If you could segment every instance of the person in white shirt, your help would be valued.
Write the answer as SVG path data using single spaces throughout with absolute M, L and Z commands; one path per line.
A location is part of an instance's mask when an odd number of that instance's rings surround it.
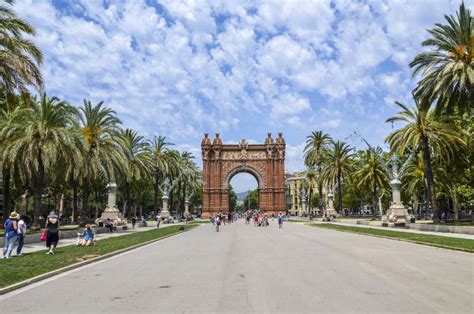
M 27 222 L 29 222 L 28 217 L 24 215 L 22 215 L 18 223 L 17 234 L 18 243 L 17 250 L 17 256 L 22 256 L 22 248 L 24 243 L 24 239 L 26 235 L 27 227 Z

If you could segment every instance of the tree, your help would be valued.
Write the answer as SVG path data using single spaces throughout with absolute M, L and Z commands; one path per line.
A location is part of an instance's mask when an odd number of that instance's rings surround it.
M 74 109 L 65 102 L 55 97 L 49 98 L 46 94 L 42 94 L 40 99 L 31 98 L 31 107 L 23 111 L 17 111 L 17 114 L 21 114 L 25 117 L 17 119 L 3 136 L 6 143 L 4 154 L 9 161 L 15 161 L 23 174 L 32 182 L 34 191 L 34 222 L 38 223 L 38 217 L 42 210 L 42 198 L 47 179 L 55 170 L 61 159 L 72 164 L 79 164 L 81 160 L 81 152 L 83 144 L 80 134 L 73 129 L 74 122 Z
M 331 140 L 331 137 L 321 131 L 313 131 L 311 135 L 307 136 L 306 145 L 304 150 L 305 164 L 309 169 L 315 169 L 316 173 L 315 180 L 317 180 L 318 185 L 318 189 L 320 204 L 320 208 L 322 211 L 324 200 L 322 196 L 323 186 L 323 182 L 321 177 L 321 173 L 323 165 L 324 155 L 326 151 Z
M 331 140 L 329 147 L 325 155 L 323 162 L 323 166 L 321 174 L 325 182 L 331 185 L 335 183 L 337 184 L 338 196 L 338 208 L 341 213 L 343 209 L 342 200 L 342 181 L 345 176 L 349 173 L 351 164 L 352 150 L 347 143 L 341 141 L 337 141 Z
M 234 211 L 236 210 L 237 202 L 237 195 L 233 189 L 233 188 L 230 184 L 229 186 L 229 207 L 230 211 Z
M 462 111 L 472 111 L 472 105 L 474 101 L 474 19 L 469 9 L 466 9 L 463 1 L 456 15 L 444 15 L 448 24 L 436 24 L 434 28 L 429 30 L 431 37 L 422 42 L 422 46 L 434 48 L 432 50 L 423 52 L 417 55 L 410 65 L 413 70 L 413 75 L 422 74 L 422 78 L 415 90 L 415 97 L 419 99 L 425 111 L 435 100 L 438 111 L 445 110 L 450 114 L 456 107 Z
M 388 175 L 383 164 L 383 150 L 379 147 L 374 148 L 370 146 L 368 149 L 360 153 L 359 159 L 357 165 L 357 170 L 353 174 L 358 188 L 367 187 L 367 186 L 372 188 L 372 203 L 374 210 L 374 215 L 377 207 L 378 190 L 384 188 L 388 189 L 389 183 Z
M 126 199 L 126 216 L 131 215 L 132 198 L 131 194 L 132 190 L 132 185 L 140 181 L 146 181 L 151 169 L 151 155 L 149 145 L 144 139 L 144 137 L 139 135 L 136 131 L 130 129 L 120 130 L 120 134 L 118 137 L 122 150 L 123 150 L 126 163 L 126 167 L 121 170 L 124 179 Z
M 24 37 L 26 36 L 35 36 L 35 31 L 33 27 L 25 21 L 19 18 L 12 10 L 13 0 L 4 0 L 0 5 L 0 65 L 0 89 L 7 97 L 10 101 L 14 101 L 16 92 L 22 94 L 28 92 L 28 87 L 33 87 L 39 90 L 43 87 L 42 77 L 39 68 L 42 61 L 42 53 L 31 40 Z
M 257 209 L 258 207 L 258 189 L 255 189 L 257 190 L 250 191 L 247 195 L 244 200 L 244 208 L 245 210 L 250 209 L 250 210 Z
M 84 103 L 77 113 L 82 131 L 83 136 L 86 142 L 84 151 L 83 162 L 80 167 L 82 172 L 82 194 L 81 223 L 85 224 L 89 210 L 89 201 L 91 181 L 103 175 L 110 180 L 114 180 L 116 169 L 126 168 L 126 158 L 123 150 L 118 140 L 120 120 L 116 117 L 115 113 L 112 109 L 103 106 L 103 102 L 99 102 L 97 105 L 93 106 L 90 101 L 84 100 Z
M 423 157 L 424 167 L 428 191 L 428 199 L 431 204 L 433 211 L 434 221 L 439 221 L 439 211 L 436 199 L 432 161 L 433 150 L 441 158 L 449 160 L 455 153 L 459 144 L 463 145 L 465 142 L 463 137 L 458 129 L 444 117 L 436 116 L 433 108 L 426 111 L 422 109 L 415 97 L 416 106 L 411 109 L 398 102 L 394 102 L 402 109 L 397 115 L 387 120 L 387 122 L 393 122 L 400 121 L 406 123 L 404 127 L 391 133 L 386 140 L 390 145 L 392 152 L 397 152 L 403 156 L 406 151 L 416 152 L 421 151 Z
M 153 142 L 150 144 L 151 148 L 151 156 L 153 179 L 154 198 L 153 199 L 153 212 L 156 213 L 158 212 L 158 199 L 159 185 L 164 178 L 168 175 L 173 168 L 176 168 L 176 164 L 178 159 L 178 156 L 175 151 L 169 149 L 172 144 L 166 141 L 166 137 L 160 136 L 156 137 L 155 135 Z
M 193 154 L 187 151 L 183 151 L 179 156 L 175 176 L 179 180 L 178 189 L 178 198 L 179 204 L 178 208 L 184 208 L 184 204 L 186 195 L 190 191 L 195 191 L 200 187 L 201 177 L 201 173 L 198 169 L 193 160 L 194 158 Z
M 14 165 L 14 161 L 10 161 L 4 153 L 5 144 L 7 143 L 5 135 L 9 133 L 11 127 L 18 124 L 21 124 L 26 116 L 25 111 L 25 104 L 19 97 L 15 97 L 15 100 L 8 102 L 6 98 L 3 94 L 0 94 L 0 158 L 2 186 L 2 191 L 3 201 L 2 199 L 3 218 L 6 218 L 11 206 L 10 184 L 12 172 L 12 168 Z

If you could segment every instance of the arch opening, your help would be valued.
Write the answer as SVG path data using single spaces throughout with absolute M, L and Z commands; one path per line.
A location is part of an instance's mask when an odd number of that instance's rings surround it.
M 233 174 L 229 179 L 228 190 L 229 206 L 229 210 L 233 212 L 243 212 L 247 210 L 252 210 L 258 208 L 259 204 L 259 185 L 257 177 L 251 173 L 245 171 L 241 171 Z

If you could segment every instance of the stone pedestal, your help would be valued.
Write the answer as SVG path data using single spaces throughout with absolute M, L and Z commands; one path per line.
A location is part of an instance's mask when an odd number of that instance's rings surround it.
M 127 223 L 127 219 L 124 218 L 116 206 L 116 200 L 117 186 L 115 183 L 111 183 L 107 186 L 108 190 L 108 203 L 106 209 L 102 213 L 100 218 L 96 219 L 96 224 L 105 222 L 108 218 L 112 221 L 114 225 L 124 225 Z
M 392 190 L 392 202 L 390 207 L 387 211 L 386 215 L 382 216 L 382 225 L 392 227 L 397 226 L 403 226 L 409 222 L 410 216 L 407 210 L 401 201 L 401 197 L 400 193 L 401 183 L 396 177 L 390 183 Z
M 189 209 L 189 200 L 185 200 L 184 205 L 185 206 L 184 213 L 184 217 L 187 217 L 185 218 L 189 217 L 190 214 Z
M 339 215 L 335 209 L 334 207 L 333 200 L 333 196 L 332 192 L 329 192 L 328 195 L 328 204 L 324 212 L 323 219 L 324 221 L 328 221 L 333 219 L 339 216 Z
M 165 195 L 162 198 L 163 204 L 163 208 L 161 212 L 160 211 L 160 216 L 162 220 L 166 219 L 170 217 L 170 213 L 168 209 L 168 203 L 169 197 Z

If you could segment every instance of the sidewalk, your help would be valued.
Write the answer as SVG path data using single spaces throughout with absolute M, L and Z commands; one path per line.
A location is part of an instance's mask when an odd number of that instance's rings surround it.
M 103 239 L 131 234 L 133 233 L 146 231 L 156 229 L 156 223 L 154 224 L 149 223 L 147 227 L 140 227 L 136 226 L 133 230 L 131 224 L 127 225 L 128 229 L 127 230 L 110 233 L 102 233 L 96 235 L 96 240 L 99 241 Z M 44 241 L 28 244 L 26 244 L 23 247 L 22 252 L 25 253 L 40 251 L 44 250 L 46 252 L 47 249 Z M 64 239 L 60 239 L 59 242 L 58 247 L 61 247 L 76 244 L 77 239 L 75 236 L 74 238 Z M 160 224 L 160 228 L 162 228 L 179 224 L 178 222 L 173 224 Z M 16 245 L 12 253 L 12 257 L 16 255 Z
M 365 225 L 360 225 L 348 223 L 334 222 L 330 222 L 331 224 L 354 227 L 365 228 L 377 229 L 381 230 L 390 231 L 404 232 L 438 236 L 454 238 L 469 239 L 474 240 L 474 235 L 454 233 L 437 232 L 427 231 L 422 231 L 411 229 L 382 227 Z M 320 224 L 324 224 L 326 223 L 320 222 L 315 222 L 313 223 Z

